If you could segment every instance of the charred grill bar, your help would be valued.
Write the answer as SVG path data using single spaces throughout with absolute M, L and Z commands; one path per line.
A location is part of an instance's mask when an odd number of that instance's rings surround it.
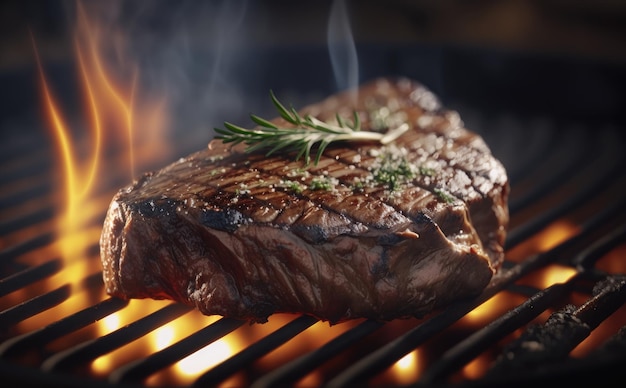
M 344 331 L 280 365 L 270 368 L 258 366 L 260 359 L 296 341 L 318 321 L 308 316 L 297 316 L 196 377 L 193 386 L 216 385 L 236 375 L 243 375 L 246 383 L 260 388 L 294 383 L 314 371 L 320 371 L 321 383 L 335 388 L 364 382 L 373 385 L 386 382 L 385 372 L 400 359 L 417 349 L 426 357 L 417 364 L 421 371 L 410 383 L 423 387 L 517 385 L 540 381 L 571 382 L 624 378 L 623 366 L 626 361 L 626 269 L 624 265 L 626 222 L 624 136 L 616 125 L 585 121 L 577 127 L 567 120 L 532 121 L 521 112 L 488 116 L 458 107 L 469 128 L 480 133 L 507 168 L 511 181 L 511 226 L 506 247 L 508 256 L 502 271 L 479 298 L 464 302 L 424 319 L 383 323 L 366 320 L 357 322 Z M 11 132 L 11 141 L 0 145 L 0 236 L 0 374 L 9 381 L 32 385 L 95 386 L 145 386 L 147 379 L 201 348 L 229 334 L 251 329 L 247 323 L 229 318 L 220 319 L 158 352 L 137 355 L 134 359 L 112 369 L 105 377 L 95 375 L 89 367 L 94 360 L 133 342 L 184 315 L 198 313 L 187 307 L 172 303 L 136 319 L 129 324 L 101 336 L 91 329 L 94 323 L 114 313 L 130 309 L 128 302 L 104 296 L 96 241 L 90 241 L 84 260 L 93 269 L 75 282 L 47 287 L 48 280 L 63 273 L 65 264 L 60 257 L 48 257 L 44 248 L 58 241 L 53 225 L 57 216 L 55 193 L 58 185 L 52 173 L 54 155 L 46 135 L 36 131 Z M 509 306 L 480 328 L 462 324 L 480 305 L 497 299 L 501 294 L 512 300 Z M 566 239 L 548 248 L 532 248 L 537 236 L 563 220 L 574 229 Z M 570 271 L 573 276 L 541 288 L 536 280 L 553 266 Z M 465 377 L 460 371 L 475 359 L 487 359 L 489 364 L 475 380 Z M 83 300 L 82 306 L 58 317 L 50 314 L 74 297 Z M 572 350 L 593 336 L 592 348 L 582 357 L 572 357 Z M 20 323 L 42 314 L 41 328 L 22 329 Z M 120 186 L 119 181 L 104 189 L 108 196 Z M 107 203 L 103 202 L 101 213 L 92 223 L 101 223 Z

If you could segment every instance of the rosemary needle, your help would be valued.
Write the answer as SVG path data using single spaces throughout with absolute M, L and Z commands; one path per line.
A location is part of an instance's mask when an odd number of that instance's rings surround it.
M 252 152 L 267 149 L 267 156 L 279 151 L 297 151 L 296 161 L 304 157 L 306 164 L 310 164 L 312 148 L 317 146 L 314 164 L 318 163 L 325 149 L 330 143 L 340 141 L 377 141 L 383 144 L 387 144 L 393 141 L 409 129 L 409 125 L 405 123 L 385 133 L 362 131 L 358 112 L 353 112 L 352 124 L 348 122 L 337 114 L 336 118 L 337 124 L 325 122 L 309 115 L 302 116 L 293 108 L 288 109 L 278 100 L 271 90 L 270 97 L 280 116 L 295 127 L 282 128 L 267 120 L 255 115 L 250 116 L 251 120 L 258 125 L 253 129 L 247 129 L 228 122 L 223 123 L 225 128 L 214 128 L 217 133 L 216 137 L 226 143 L 236 144 L 243 143 L 247 145 L 246 152 Z

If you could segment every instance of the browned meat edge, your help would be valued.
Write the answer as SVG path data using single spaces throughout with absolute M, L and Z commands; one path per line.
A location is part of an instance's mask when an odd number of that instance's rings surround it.
M 104 280 L 109 294 L 125 298 L 168 298 L 195 306 L 203 312 L 263 322 L 274 312 L 306 313 L 331 322 L 361 317 L 384 320 L 420 316 L 457 300 L 475 296 L 485 287 L 500 264 L 508 217 L 507 199 L 509 187 L 506 172 L 480 137 L 464 128 L 457 114 L 443 109 L 433 94 L 415 81 L 380 79 L 360 87 L 356 108 L 361 114 L 364 127 L 373 127 L 381 114 L 388 123 L 407 122 L 412 128 L 389 148 L 376 144 L 340 144 L 328 147 L 318 165 L 306 167 L 289 154 L 266 156 L 260 153 L 248 154 L 214 140 L 207 147 L 156 172 L 148 174 L 117 193 L 110 206 L 100 239 Z M 382 184 L 365 185 L 382 153 L 404 151 L 408 161 L 422 171 L 393 192 Z M 350 118 L 350 95 L 343 93 L 302 110 L 328 121 L 338 112 Z M 314 180 L 333 180 L 332 189 L 312 189 Z

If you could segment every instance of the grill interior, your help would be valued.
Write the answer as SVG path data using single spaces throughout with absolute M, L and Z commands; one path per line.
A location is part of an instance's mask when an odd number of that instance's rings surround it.
M 332 326 L 306 316 L 277 314 L 265 325 L 249 325 L 229 318 L 205 317 L 187 307 L 164 301 L 122 301 L 105 296 L 99 268 L 98 235 L 110 197 L 129 177 L 110 168 L 95 196 L 91 219 L 77 243 L 88 248 L 77 264 L 87 268 L 78 280 L 68 278 L 67 265 L 58 254 L 55 221 L 59 216 L 59 180 L 54 146 L 36 108 L 38 97 L 27 92 L 3 97 L 5 107 L 0 148 L 0 370 L 4 381 L 41 386 L 80 386 L 213 385 L 228 384 L 261 387 L 296 385 L 351 386 L 357 384 L 377 385 L 464 386 L 519 385 L 535 382 L 594 382 L 623 377 L 626 358 L 626 216 L 623 124 L 618 119 L 624 88 L 624 67 L 562 58 L 449 47 L 360 48 L 361 57 L 373 64 L 362 78 L 394 74 L 408 76 L 428 84 L 442 99 L 445 105 L 458 110 L 467 127 L 481 134 L 507 169 L 511 182 L 511 221 L 504 268 L 480 297 L 457 304 L 426 318 L 383 323 L 363 320 Z M 314 79 L 291 79 L 287 70 L 275 65 L 257 90 L 270 88 L 294 97 L 294 105 L 330 93 L 329 86 Z M 193 352 L 235 335 L 244 345 L 214 366 L 207 365 L 191 379 L 182 380 L 173 366 Z M 191 317 L 199 326 L 158 350 L 134 349 L 133 344 L 183 317 Z M 107 332 L 96 328 L 107 316 L 137 310 L 137 317 Z M 20 83 L 36 93 L 32 68 L 17 74 L 5 74 L 7 82 Z M 318 79 L 329 79 L 327 66 L 315 63 L 320 51 L 312 47 L 299 53 L 319 70 Z M 173 159 L 198 148 L 197 140 L 173 141 Z M 62 66 L 48 69 L 52 82 L 65 81 L 73 69 Z M 409 354 L 418 359 L 400 373 L 399 361 Z M 109 166 L 119 165 L 119 152 L 113 150 L 105 157 Z M 115 353 L 112 366 L 97 366 L 98 358 Z M 163 160 L 143 167 L 147 170 L 166 164 Z M 291 53 L 275 52 L 277 61 Z M 69 91 L 62 96 L 71 101 L 75 96 Z M 591 88 L 580 80 L 593 81 Z

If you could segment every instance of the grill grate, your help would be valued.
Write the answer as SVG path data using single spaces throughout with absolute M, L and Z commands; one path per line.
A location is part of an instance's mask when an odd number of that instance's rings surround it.
M 563 123 L 546 121 L 528 122 L 511 114 L 488 118 L 460 108 L 469 128 L 480 130 L 497 157 L 504 161 L 511 178 L 511 229 L 506 243 L 507 259 L 503 269 L 479 298 L 458 304 L 424 319 L 385 323 L 364 320 L 351 323 L 343 331 L 271 368 L 258 366 L 261 359 L 280 350 L 319 322 L 308 316 L 294 317 L 259 336 L 240 351 L 195 378 L 193 386 L 215 385 L 241 374 L 245 382 L 259 388 L 293 384 L 315 371 L 321 371 L 317 384 L 339 387 L 368 382 L 373 385 L 390 383 L 385 372 L 403 357 L 419 348 L 428 355 L 420 374 L 409 382 L 422 386 L 484 386 L 549 380 L 582 381 L 591 370 L 596 380 L 624 375 L 621 366 L 626 360 L 626 267 L 624 263 L 626 228 L 626 205 L 621 188 L 626 187 L 626 174 L 622 171 L 624 139 L 618 128 L 573 127 Z M 196 351 L 233 332 L 256 330 L 243 322 L 224 317 L 159 351 L 139 356 L 114 368 L 105 377 L 91 373 L 90 364 L 99 357 L 123 347 L 184 315 L 198 313 L 183 305 L 169 304 L 104 335 L 94 335 L 91 325 L 111 314 L 131 308 L 130 303 L 105 296 L 100 272 L 89 273 L 77 284 L 46 289 L 45 281 L 64 272 L 64 265 L 60 258 L 43 256 L 39 251 L 57 241 L 51 225 L 56 216 L 54 192 L 56 188 L 50 165 L 52 155 L 43 136 L 15 135 L 15 141 L 0 147 L 3 192 L 0 197 L 2 243 L 0 253 L 0 373 L 12 381 L 42 385 L 144 386 L 150 378 Z M 480 328 L 459 325 L 480 305 L 497 299 L 500 294 L 516 302 Z M 525 251 L 543 231 L 559 220 L 573 224 L 578 231 L 552 248 Z M 532 281 L 554 265 L 569 269 L 574 276 L 543 288 Z M 491 365 L 476 381 L 460 373 L 471 361 L 487 357 Z M 86 300 L 86 306 L 58 317 L 49 313 L 77 295 Z M 599 331 L 605 332 L 583 357 L 572 357 L 572 350 Z M 20 326 L 21 321 L 47 313 L 43 327 L 24 331 Z M 93 240 L 85 260 L 98 269 L 97 240 Z M 32 157 L 24 157 L 34 146 L 45 150 Z M 101 223 L 105 207 L 93 223 Z M 113 184 L 106 193 L 117 189 Z

